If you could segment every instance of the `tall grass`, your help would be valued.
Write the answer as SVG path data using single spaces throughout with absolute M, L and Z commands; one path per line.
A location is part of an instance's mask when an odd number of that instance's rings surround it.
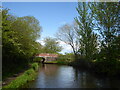
M 19 76 L 9 84 L 3 87 L 3 89 L 6 88 L 20 88 L 21 87 L 28 82 L 34 80 L 37 74 L 36 72 L 38 69 L 38 63 L 33 63 L 31 66 L 31 68 L 23 73 L 23 74 Z

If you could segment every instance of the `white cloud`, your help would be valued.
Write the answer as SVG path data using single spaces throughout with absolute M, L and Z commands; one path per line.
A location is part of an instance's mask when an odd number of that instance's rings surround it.
M 63 50 L 60 52 L 64 54 L 66 52 L 72 52 L 72 50 L 71 46 L 62 41 L 58 41 L 61 47 L 62 45 L 63 49 Z
M 38 42 L 42 45 L 44 45 L 45 44 L 43 40 L 35 40 Z

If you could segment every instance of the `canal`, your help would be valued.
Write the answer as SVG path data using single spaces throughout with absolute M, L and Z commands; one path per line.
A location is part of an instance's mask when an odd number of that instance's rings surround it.
M 31 82 L 26 85 L 25 86 L 25 87 L 30 88 L 120 88 L 120 79 L 115 78 L 99 77 L 95 75 L 91 74 L 87 71 L 82 70 L 77 68 L 75 68 L 71 66 L 62 65 L 48 64 L 44 64 L 46 65 L 41 65 L 36 80 L 35 80 Z

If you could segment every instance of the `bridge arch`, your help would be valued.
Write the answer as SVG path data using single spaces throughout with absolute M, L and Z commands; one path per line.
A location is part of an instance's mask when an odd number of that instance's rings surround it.
M 43 60 L 45 61 L 54 61 L 54 60 L 57 60 L 58 55 L 57 54 L 50 54 L 50 53 L 41 53 L 41 54 L 37 54 L 36 57 L 42 57 Z M 43 58 L 45 58 L 43 59 Z M 45 59 L 45 60 L 44 59 Z

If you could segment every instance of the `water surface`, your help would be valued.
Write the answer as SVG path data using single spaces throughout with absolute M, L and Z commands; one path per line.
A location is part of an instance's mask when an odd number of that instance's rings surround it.
M 46 64 L 41 66 L 40 67 L 37 78 L 35 81 L 31 82 L 26 85 L 29 88 L 120 88 L 120 79 L 114 78 L 108 78 L 98 77 L 94 75 L 89 73 L 89 72 L 76 68 L 71 67 L 73 66 L 60 65 L 50 64 Z

